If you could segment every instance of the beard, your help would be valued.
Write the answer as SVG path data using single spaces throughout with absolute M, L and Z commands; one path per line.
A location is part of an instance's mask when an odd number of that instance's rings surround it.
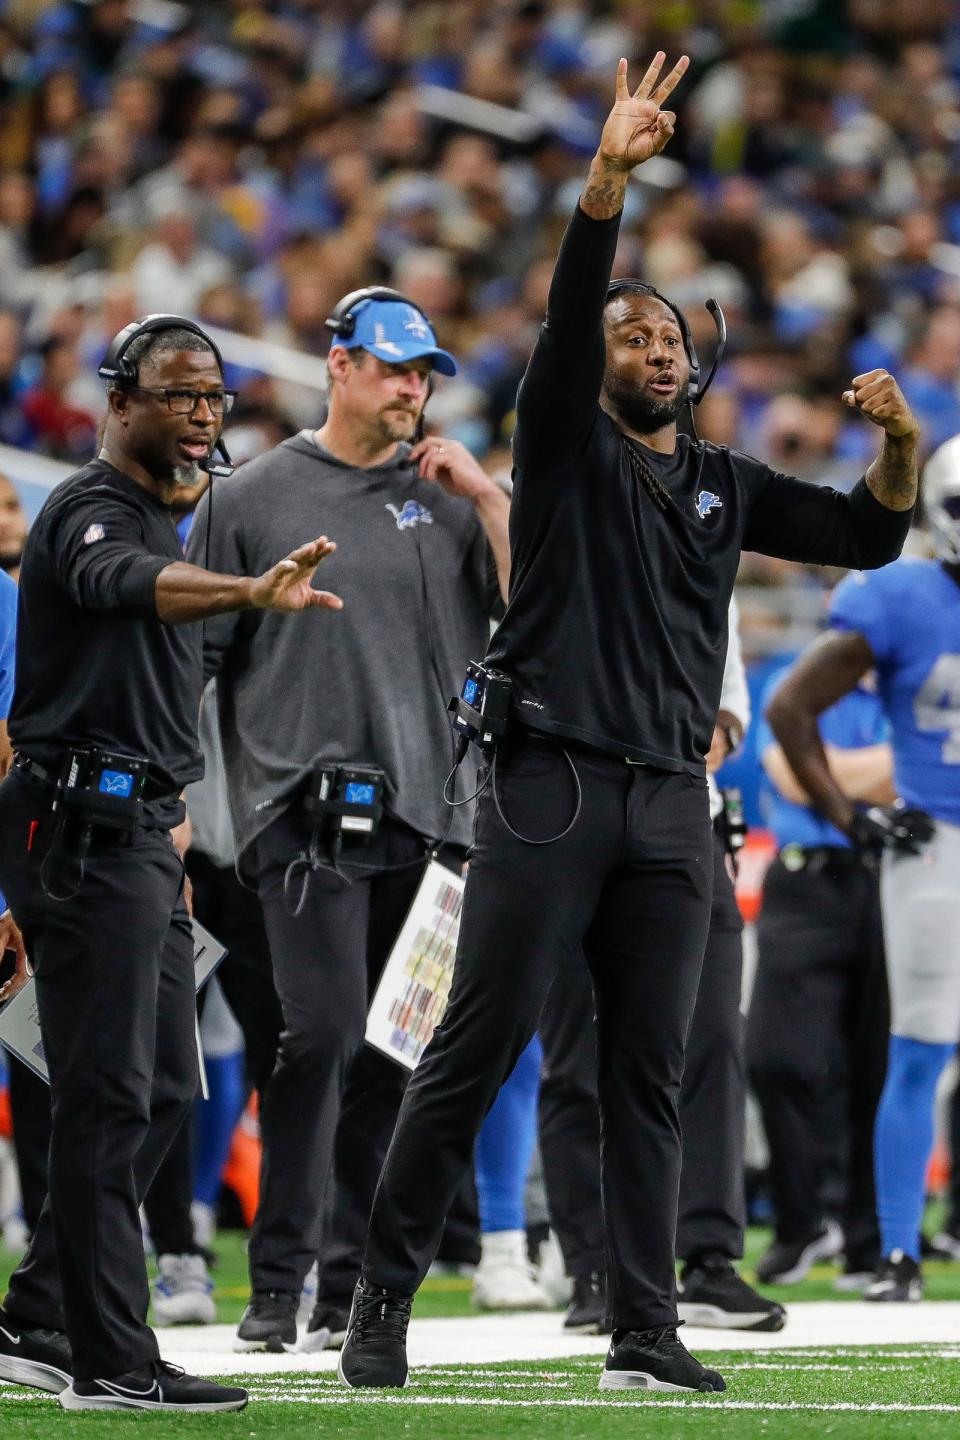
M 379 413 L 378 420 L 378 427 L 386 443 L 393 443 L 412 440 L 415 435 L 419 416 L 415 414 L 406 412 L 401 413 L 393 409 Z
M 633 430 L 641 434 L 649 434 L 675 422 L 687 401 L 688 385 L 679 386 L 675 394 L 668 398 L 653 398 L 637 388 L 635 384 L 616 374 L 608 374 L 604 381 L 604 391 L 616 416 Z
M 199 463 L 193 462 L 189 464 L 178 464 L 173 467 L 172 478 L 178 488 L 191 488 L 199 484 L 202 477 Z

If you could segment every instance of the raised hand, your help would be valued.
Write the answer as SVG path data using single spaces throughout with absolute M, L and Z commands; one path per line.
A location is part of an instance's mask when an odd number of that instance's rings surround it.
M 338 610 L 343 608 L 343 600 L 330 592 L 314 590 L 311 582 L 320 562 L 337 549 L 335 543 L 323 536 L 298 548 L 251 583 L 250 602 L 257 608 L 286 612 L 296 612 L 316 607 Z
M 628 61 L 621 58 L 617 69 L 615 102 L 602 130 L 599 153 L 606 167 L 619 169 L 627 173 L 662 150 L 673 134 L 676 117 L 674 112 L 660 109 L 689 67 L 689 57 L 682 56 L 662 81 L 660 77 L 666 58 L 665 52 L 658 51 L 633 94 L 629 90 L 627 79 Z
M 896 380 L 884 369 L 876 369 L 853 378 L 850 389 L 843 392 L 842 398 L 845 404 L 856 409 L 873 423 L 884 429 L 888 435 L 900 438 L 917 435 L 919 426 Z

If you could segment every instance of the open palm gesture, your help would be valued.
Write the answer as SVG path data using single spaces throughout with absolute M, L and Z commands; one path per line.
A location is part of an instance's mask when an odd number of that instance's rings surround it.
M 606 164 L 628 172 L 662 150 L 673 134 L 676 117 L 674 112 L 660 110 L 690 65 L 688 57 L 682 55 L 671 71 L 661 81 L 660 76 L 666 57 L 664 52 L 658 51 L 634 93 L 630 93 L 627 81 L 628 60 L 621 58 L 617 70 L 615 103 L 605 123 L 600 140 L 600 152 Z
M 329 592 L 313 589 L 312 580 L 319 564 L 337 548 L 335 544 L 323 536 L 300 547 L 252 582 L 251 601 L 255 607 L 285 612 L 296 612 L 311 608 L 341 609 L 343 604 L 339 597 Z

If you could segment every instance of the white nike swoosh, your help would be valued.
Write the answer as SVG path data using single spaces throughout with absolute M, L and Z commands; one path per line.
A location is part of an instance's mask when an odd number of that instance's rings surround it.
M 13 1335 L 0 1326 L 0 1334 L 4 1335 L 12 1344 L 17 1345 L 21 1344 L 21 1337 Z
M 128 1396 L 146 1400 L 154 1395 L 159 1395 L 159 1386 L 156 1379 L 147 1391 L 134 1390 L 127 1387 L 123 1387 L 101 1379 L 99 1384 L 109 1391 L 120 1396 Z

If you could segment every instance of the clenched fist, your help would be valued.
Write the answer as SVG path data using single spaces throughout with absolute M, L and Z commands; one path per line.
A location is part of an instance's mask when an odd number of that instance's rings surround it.
M 904 437 L 919 434 L 919 426 L 895 379 L 886 370 L 876 369 L 858 376 L 852 380 L 850 389 L 843 392 L 842 401 L 852 408 L 856 409 L 873 423 L 883 428 L 889 436 Z

